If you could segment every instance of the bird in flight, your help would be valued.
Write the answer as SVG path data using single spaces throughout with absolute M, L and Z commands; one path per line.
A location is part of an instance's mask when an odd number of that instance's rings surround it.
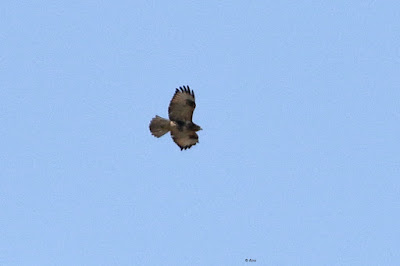
M 197 131 L 202 130 L 201 126 L 196 125 L 192 120 L 194 110 L 196 106 L 195 101 L 195 96 L 193 90 L 190 90 L 189 86 L 183 86 L 176 90 L 168 108 L 169 120 L 156 115 L 151 121 L 149 127 L 152 135 L 158 138 L 171 131 L 172 140 L 179 146 L 181 150 L 187 149 L 199 142 L 198 139 Z

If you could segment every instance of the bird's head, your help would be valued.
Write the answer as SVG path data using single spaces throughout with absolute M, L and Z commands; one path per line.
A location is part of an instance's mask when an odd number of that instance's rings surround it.
M 193 126 L 193 130 L 195 131 L 199 131 L 203 129 L 199 126 L 195 124 Z

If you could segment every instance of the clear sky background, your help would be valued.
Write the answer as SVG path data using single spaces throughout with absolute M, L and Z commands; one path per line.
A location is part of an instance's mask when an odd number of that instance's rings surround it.
M 2 1 L 0 8 L 0 265 L 400 265 L 400 1 L 391 1 L 251 1 Z M 197 106 L 193 120 L 204 129 L 199 132 L 200 143 L 189 150 L 180 151 L 168 134 L 158 140 L 149 134 L 148 123 L 156 114 L 167 117 L 167 107 L 176 87 L 187 84 L 195 91 Z

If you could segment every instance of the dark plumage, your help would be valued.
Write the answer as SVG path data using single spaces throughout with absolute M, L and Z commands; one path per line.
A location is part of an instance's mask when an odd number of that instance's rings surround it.
M 169 120 L 158 116 L 152 119 L 149 126 L 151 133 L 156 137 L 160 137 L 170 131 L 174 141 L 182 150 L 187 149 L 199 142 L 198 139 L 197 131 L 202 130 L 201 127 L 192 122 L 193 113 L 196 106 L 195 101 L 195 96 L 193 90 L 190 90 L 189 86 L 183 86 L 176 90 L 168 108 Z

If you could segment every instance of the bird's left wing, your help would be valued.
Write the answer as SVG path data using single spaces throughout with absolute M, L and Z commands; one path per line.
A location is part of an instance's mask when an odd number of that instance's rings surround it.
M 177 128 L 173 128 L 171 131 L 171 135 L 173 139 L 173 140 L 181 149 L 181 150 L 190 148 L 192 146 L 199 142 L 198 139 L 198 135 L 193 131 L 181 131 Z

